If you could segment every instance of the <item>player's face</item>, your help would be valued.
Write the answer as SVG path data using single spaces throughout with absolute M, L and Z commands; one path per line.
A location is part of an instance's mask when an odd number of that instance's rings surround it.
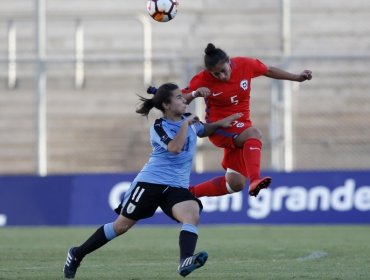
M 180 89 L 177 89 L 172 92 L 171 104 L 170 102 L 169 111 L 174 115 L 181 115 L 185 113 L 187 108 L 186 100 L 183 98 L 182 93 Z
M 210 72 L 212 76 L 221 81 L 225 82 L 229 81 L 231 75 L 231 71 L 230 62 L 229 60 L 225 61 L 221 61 L 217 64 L 211 69 L 209 69 L 209 73 Z

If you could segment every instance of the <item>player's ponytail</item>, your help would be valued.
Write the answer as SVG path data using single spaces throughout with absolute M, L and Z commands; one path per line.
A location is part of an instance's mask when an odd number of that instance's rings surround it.
M 178 87 L 177 85 L 172 83 L 165 83 L 158 88 L 151 86 L 147 89 L 147 93 L 150 94 L 155 95 L 151 98 L 147 98 L 140 96 L 139 97 L 141 103 L 139 107 L 136 111 L 138 113 L 142 115 L 147 117 L 151 109 L 154 107 L 163 112 L 163 114 L 165 110 L 163 106 L 163 103 L 168 104 L 171 102 L 172 91 L 179 88 Z
M 155 95 L 158 89 L 157 88 L 153 86 L 149 86 L 147 90 L 148 95 L 149 94 L 151 94 Z
M 143 116 L 148 116 L 148 115 L 150 111 L 154 106 L 153 99 L 155 98 L 150 98 L 150 99 L 143 97 L 139 95 L 139 100 L 140 98 L 141 103 L 139 107 L 136 111 L 138 113 L 142 115 Z M 150 94 L 155 94 L 157 90 L 155 87 L 151 86 L 147 89 L 147 93 Z
M 220 62 L 225 62 L 229 60 L 229 58 L 227 54 L 221 49 L 220 48 L 216 48 L 212 43 L 209 43 L 205 49 L 204 52 L 205 52 L 204 61 L 205 67 L 209 70 L 213 68 L 215 66 Z

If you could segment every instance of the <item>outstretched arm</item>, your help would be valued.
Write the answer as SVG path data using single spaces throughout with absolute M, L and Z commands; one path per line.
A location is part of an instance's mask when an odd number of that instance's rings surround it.
M 298 82 L 302 82 L 306 80 L 311 80 L 312 78 L 312 71 L 308 70 L 303 71 L 299 74 L 294 74 L 281 69 L 276 67 L 270 66 L 267 72 L 267 73 L 263 75 L 270 78 L 278 79 L 294 81 Z
M 236 113 L 234 114 L 229 116 L 225 118 L 218 121 L 212 123 L 204 124 L 204 131 L 202 135 L 199 135 L 199 137 L 206 137 L 212 134 L 219 128 L 226 127 L 230 127 L 234 121 L 240 118 L 243 114 L 241 113 Z

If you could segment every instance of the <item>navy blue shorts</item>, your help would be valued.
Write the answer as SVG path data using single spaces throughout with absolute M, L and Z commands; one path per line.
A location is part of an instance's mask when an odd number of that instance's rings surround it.
M 154 184 L 145 182 L 137 182 L 136 186 L 132 190 L 130 196 L 123 201 L 121 203 L 115 210 L 115 212 L 133 220 L 145 219 L 153 216 L 157 208 L 160 207 L 165 214 L 176 221 L 172 214 L 172 209 L 175 204 L 185 201 L 192 200 L 198 202 L 200 210 L 201 211 L 203 207 L 201 201 L 192 194 L 185 188 L 172 187 L 167 185 Z

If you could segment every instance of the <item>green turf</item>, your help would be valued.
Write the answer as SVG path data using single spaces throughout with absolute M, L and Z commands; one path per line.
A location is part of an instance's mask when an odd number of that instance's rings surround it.
M 209 254 L 209 259 L 205 266 L 189 275 L 186 279 L 337 279 L 370 279 L 370 227 L 314 226 L 208 226 L 201 226 L 197 250 L 206 250 Z M 87 257 L 79 268 L 76 279 L 129 279 L 133 280 L 156 279 L 183 279 L 176 273 L 178 253 L 178 227 L 146 227 L 138 226 L 125 235 L 118 238 Z M 22 227 L 20 228 L 0 228 L 0 279 L 62 279 L 62 269 L 68 248 L 72 245 L 77 245 L 84 241 L 96 228 L 36 228 Z

